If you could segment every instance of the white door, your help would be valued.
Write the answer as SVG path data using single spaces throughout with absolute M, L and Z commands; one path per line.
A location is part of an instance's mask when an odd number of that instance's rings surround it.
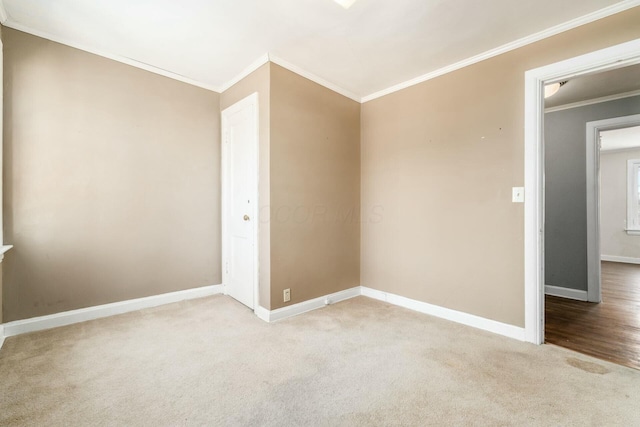
M 222 112 L 222 223 L 223 253 L 223 282 L 225 286 L 225 293 L 247 306 L 253 309 L 257 306 L 257 278 L 258 178 L 258 106 L 257 92 L 240 101 Z

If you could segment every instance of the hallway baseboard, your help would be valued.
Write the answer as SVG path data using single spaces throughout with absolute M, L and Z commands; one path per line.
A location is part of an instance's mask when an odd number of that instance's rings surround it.
M 588 301 L 588 296 L 587 291 L 549 285 L 545 285 L 545 295 L 547 295 L 565 298 L 582 301 Z
M 640 258 L 628 257 L 617 256 L 605 255 L 601 255 L 601 261 L 617 262 L 622 263 L 636 264 L 640 264 Z

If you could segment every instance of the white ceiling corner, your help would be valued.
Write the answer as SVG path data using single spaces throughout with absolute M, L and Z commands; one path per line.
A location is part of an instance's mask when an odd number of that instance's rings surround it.
M 358 95 L 342 88 L 341 87 L 311 73 L 306 70 L 291 63 L 277 56 L 270 54 L 269 57 L 270 61 L 314 82 L 357 102 L 362 102 L 362 98 Z
M 8 19 L 3 25 L 10 28 L 30 34 L 58 43 L 122 63 L 141 69 L 160 75 L 179 81 L 216 92 L 221 92 L 218 87 L 192 79 L 188 77 L 135 60 L 124 56 L 103 51 L 54 35 L 35 29 L 25 26 L 10 19 Z
M 636 149 L 640 148 L 640 125 L 631 127 L 606 131 L 602 131 L 600 134 L 601 140 L 601 152 L 611 152 Z
M 4 6 L 4 1 L 2 0 L 0 0 L 0 24 L 4 25 L 7 21 L 8 20 L 8 16 L 6 10 Z
M 4 19 L 2 6 L 6 7 L 6 26 L 42 37 L 217 92 L 225 90 L 269 60 L 359 102 L 365 102 L 437 76 L 630 8 L 640 5 L 640 0 L 564 0 L 561 8 L 555 0 L 485 0 L 438 0 L 431 2 L 420 0 L 361 0 L 347 10 L 330 0 L 185 0 L 181 2 L 166 0 L 92 0 L 0 0 L 0 19 Z
M 244 68 L 241 72 L 230 80 L 225 83 L 219 88 L 218 92 L 222 93 L 230 88 L 244 78 L 255 71 L 263 65 L 270 61 L 270 57 L 267 52 L 259 57 L 248 66 Z

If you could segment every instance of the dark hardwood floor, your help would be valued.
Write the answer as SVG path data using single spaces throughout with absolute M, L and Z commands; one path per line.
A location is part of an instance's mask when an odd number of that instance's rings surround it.
M 591 356 L 640 370 L 640 265 L 608 262 L 602 262 L 602 292 L 603 302 L 599 304 L 584 302 L 549 296 L 545 297 L 545 342 L 561 346 Z

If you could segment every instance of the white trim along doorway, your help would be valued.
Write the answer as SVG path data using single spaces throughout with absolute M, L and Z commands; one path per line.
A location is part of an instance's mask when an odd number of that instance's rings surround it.
M 258 192 L 259 144 L 259 127 L 258 94 L 254 93 L 222 111 L 221 116 L 222 141 L 221 148 L 221 211 L 222 257 L 222 280 L 225 293 L 255 311 L 259 305 L 259 246 L 258 242 L 259 228 L 259 196 Z
M 601 275 L 600 213 L 600 132 L 638 126 L 640 125 L 640 114 L 587 122 L 586 127 L 586 170 L 587 232 L 587 250 L 588 266 L 587 301 L 594 302 L 602 302 Z
M 544 147 L 543 136 L 544 100 L 543 95 L 544 85 L 583 75 L 610 70 L 640 63 L 640 38 L 632 41 L 525 72 L 525 252 L 525 340 L 535 344 L 544 344 L 544 184 Z

